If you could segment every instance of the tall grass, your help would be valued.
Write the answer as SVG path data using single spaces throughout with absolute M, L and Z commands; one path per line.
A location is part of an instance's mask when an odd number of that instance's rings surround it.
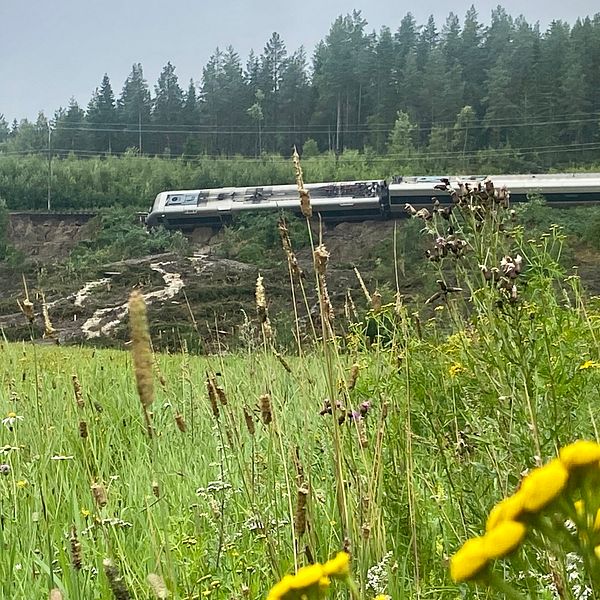
M 400 297 L 383 307 L 377 292 L 366 290 L 372 303 L 348 323 L 326 295 L 326 249 L 315 242 L 315 283 L 320 299 L 320 315 L 312 315 L 305 290 L 310 284 L 293 269 L 293 248 L 285 246 L 296 313 L 297 356 L 281 356 L 277 346 L 277 326 L 267 315 L 269 281 L 260 279 L 256 338 L 245 353 L 199 357 L 187 354 L 143 356 L 145 386 L 151 367 L 155 380 L 153 401 L 138 398 L 131 353 L 3 343 L 0 367 L 0 409 L 5 417 L 0 429 L 0 596 L 7 598 L 47 598 L 55 588 L 71 599 L 165 597 L 166 589 L 172 598 L 261 598 L 281 576 L 346 549 L 351 555 L 356 591 L 334 583 L 331 597 L 373 598 L 380 593 L 396 598 L 491 597 L 485 589 L 459 587 L 450 580 L 446 562 L 466 538 L 481 531 L 490 507 L 517 487 L 522 472 L 556 455 L 557 448 L 578 437 L 596 438 L 600 383 L 600 302 L 586 298 L 576 275 L 566 275 L 558 264 L 564 238 L 558 227 L 532 240 L 499 198 L 466 192 L 457 197 L 451 215 L 439 209 L 417 215 L 433 245 L 422 265 L 438 283 L 437 292 L 425 302 L 407 306 Z M 551 553 L 522 551 L 516 561 L 495 568 L 525 594 L 553 597 L 549 580 L 565 582 L 561 597 L 576 598 L 576 580 L 567 576 L 567 562 Z M 316 343 L 308 346 L 298 324 L 303 319 L 303 326 Z

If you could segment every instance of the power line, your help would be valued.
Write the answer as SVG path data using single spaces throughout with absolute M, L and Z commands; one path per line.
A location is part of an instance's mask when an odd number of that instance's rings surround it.
M 468 152 L 456 151 L 417 153 L 411 157 L 401 153 L 389 154 L 360 154 L 345 158 L 344 153 L 337 156 L 325 154 L 316 158 L 323 159 L 330 158 L 339 164 L 350 164 L 357 159 L 367 163 L 374 162 L 424 162 L 441 161 L 447 159 L 481 159 L 504 156 L 571 153 L 569 152 L 588 152 L 600 150 L 600 142 L 584 142 L 586 143 L 563 144 L 539 146 L 500 148 L 485 148 Z M 191 154 L 183 156 L 143 155 L 131 153 L 127 151 L 106 153 L 102 154 L 92 150 L 80 150 L 52 148 L 53 156 L 62 155 L 66 158 L 70 155 L 93 158 L 105 158 L 126 156 L 140 160 L 176 160 L 184 161 L 192 159 L 200 159 L 211 160 L 215 162 L 236 162 L 278 164 L 290 164 L 290 160 L 280 155 L 273 155 L 265 157 L 245 157 L 237 156 L 229 157 L 221 155 L 207 154 Z M 0 157 L 23 156 L 36 156 L 47 157 L 49 151 L 45 150 L 28 151 L 27 150 L 0 152 Z
M 500 124 L 491 124 L 487 122 L 464 126 L 454 126 L 449 129 L 449 132 L 491 129 L 498 127 L 508 128 L 541 127 L 552 125 L 564 125 L 590 123 L 598 123 L 600 112 L 599 117 L 521 122 L 517 121 Z M 213 126 L 197 126 L 203 129 L 178 129 L 142 128 L 141 133 L 152 134 L 176 134 L 196 135 L 206 134 L 237 135 L 244 134 L 257 136 L 257 128 L 251 128 L 241 129 L 242 126 L 221 127 Z M 58 131 L 70 131 L 108 133 L 133 134 L 138 135 L 140 132 L 137 127 L 129 129 L 124 126 L 104 127 L 95 127 L 90 125 L 74 126 L 58 124 L 54 129 Z M 309 135 L 313 134 L 320 135 L 329 131 L 316 129 L 312 125 L 310 129 L 303 129 L 293 128 L 283 129 L 266 127 L 261 130 L 263 134 L 286 134 Z M 394 127 L 384 127 L 380 126 L 374 127 L 349 125 L 340 131 L 345 134 L 366 133 L 388 133 Z M 434 124 L 430 126 L 415 126 L 412 131 L 421 132 L 431 131 L 441 125 Z

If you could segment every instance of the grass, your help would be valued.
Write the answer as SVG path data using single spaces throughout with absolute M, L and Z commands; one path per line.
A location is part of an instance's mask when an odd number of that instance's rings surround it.
M 440 215 L 422 222 L 423 232 L 438 249 L 457 239 L 466 241 L 465 255 L 456 260 L 453 251 L 423 266 L 431 278 L 444 282 L 426 304 L 373 305 L 360 322 L 339 324 L 341 309 L 331 322 L 324 293 L 325 267 L 320 262 L 315 280 L 323 309 L 314 326 L 319 336 L 296 356 L 281 356 L 262 316 L 246 352 L 206 356 L 156 354 L 154 361 L 155 401 L 144 400 L 155 435 L 150 437 L 136 386 L 130 352 L 2 343 L 0 410 L 6 417 L 0 430 L 3 469 L 0 478 L 0 596 L 8 598 L 45 598 L 56 587 L 69 599 L 166 597 L 147 577 L 159 574 L 173 598 L 261 598 L 285 574 L 314 561 L 324 562 L 341 549 L 350 550 L 357 592 L 335 582 L 329 595 L 340 598 L 418 598 L 495 597 L 486 588 L 453 584 L 447 568 L 448 559 L 467 538 L 482 532 L 490 507 L 517 488 L 522 472 L 555 456 L 559 447 L 577 438 L 596 439 L 600 384 L 600 302 L 584 297 L 578 277 L 566 275 L 560 266 L 563 236 L 557 227 L 533 240 L 494 203 L 479 221 L 480 198 L 469 197 L 451 218 L 452 235 Z M 581 569 L 571 580 L 567 555 L 548 545 L 542 553 L 527 546 L 491 570 L 525 596 L 551 598 L 550 581 L 565 582 L 564 598 L 577 598 L 576 583 L 597 596 Z M 290 281 L 298 299 L 304 297 L 290 269 Z M 73 387 L 76 374 L 81 397 Z

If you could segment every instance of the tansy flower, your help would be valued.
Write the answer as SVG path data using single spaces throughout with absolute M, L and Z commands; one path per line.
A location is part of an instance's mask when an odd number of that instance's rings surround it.
M 295 575 L 287 575 L 279 582 L 272 587 L 268 595 L 267 600 L 282 600 L 286 598 L 288 593 L 295 592 L 312 589 L 314 591 L 322 591 L 331 585 L 330 577 L 346 577 L 349 573 L 349 555 L 345 552 L 340 552 L 332 559 L 328 561 L 323 565 L 318 563 L 300 568 Z M 294 593 L 290 597 L 296 598 L 298 596 Z
M 349 554 L 346 552 L 339 552 L 336 557 L 326 562 L 323 566 L 323 571 L 326 576 L 343 577 L 349 575 Z
M 299 590 L 308 588 L 319 583 L 321 579 L 325 576 L 322 565 L 316 564 L 307 566 L 300 568 L 290 583 L 290 589 Z
M 579 370 L 585 370 L 591 368 L 598 368 L 600 367 L 600 363 L 590 360 L 586 361 L 580 365 Z
M 567 470 L 563 464 L 559 459 L 554 459 L 545 465 L 532 470 L 523 481 L 519 492 L 523 497 L 523 507 L 526 512 L 536 512 L 542 509 L 559 496 L 566 485 L 569 475 Z
M 504 499 L 495 506 L 491 510 L 486 523 L 486 531 L 490 531 L 505 521 L 512 521 L 518 518 L 522 513 L 524 509 L 524 495 L 518 492 L 517 493 Z
M 475 577 L 487 565 L 488 561 L 487 555 L 485 551 L 485 542 L 483 537 L 476 537 L 466 541 L 460 549 L 450 560 L 450 573 L 454 582 L 460 582 L 469 580 Z
M 502 522 L 484 536 L 484 546 L 485 552 L 488 558 L 493 559 L 500 558 L 508 554 L 518 547 L 525 535 L 526 531 L 526 527 L 521 523 L 514 521 L 507 520 Z
M 593 441 L 585 440 L 579 440 L 561 449 L 559 453 L 560 460 L 567 469 L 571 469 L 579 467 L 591 465 L 600 462 L 600 444 Z

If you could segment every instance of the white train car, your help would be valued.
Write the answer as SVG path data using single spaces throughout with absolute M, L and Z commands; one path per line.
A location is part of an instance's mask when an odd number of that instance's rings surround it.
M 170 228 L 191 228 L 204 225 L 217 225 L 228 222 L 236 214 L 269 210 L 286 210 L 296 213 L 300 212 L 299 196 L 296 185 L 280 185 L 276 186 L 237 188 L 222 188 L 198 190 L 165 191 L 158 194 L 146 219 L 147 225 L 151 227 L 161 225 Z M 387 186 L 385 180 L 377 181 L 358 181 L 312 184 L 306 185 L 311 197 L 311 204 L 315 213 L 319 213 L 324 220 L 365 220 L 379 218 L 384 214 L 383 198 L 387 198 Z
M 431 206 L 433 196 L 443 202 L 448 198 L 448 193 L 440 190 L 439 187 L 445 179 L 450 182 L 451 187 L 458 190 L 461 183 L 473 186 L 481 184 L 487 179 L 491 180 L 496 188 L 505 187 L 510 193 L 510 202 L 523 202 L 533 195 L 543 196 L 548 203 L 559 206 L 600 202 L 600 173 L 579 173 L 573 174 L 557 173 L 557 174 L 523 175 L 493 175 L 486 177 L 473 176 L 461 177 L 407 177 L 389 185 L 389 212 L 391 216 L 396 217 L 403 213 L 405 204 L 409 203 L 416 207 Z

